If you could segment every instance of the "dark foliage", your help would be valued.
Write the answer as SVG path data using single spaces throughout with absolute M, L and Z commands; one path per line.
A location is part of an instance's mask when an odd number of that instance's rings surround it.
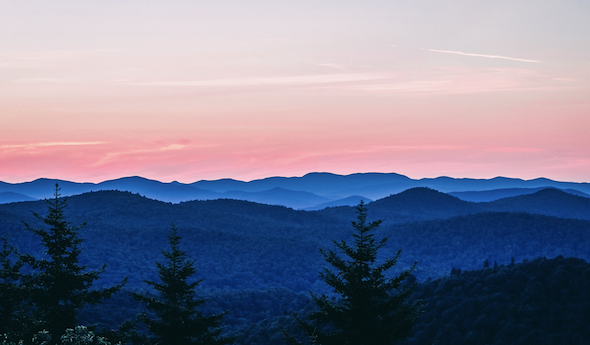
M 383 231 L 397 247 L 404 248 L 404 252 L 410 257 L 420 259 L 420 265 L 414 272 L 421 280 L 429 277 L 436 278 L 448 274 L 453 267 L 457 269 L 481 269 L 483 261 L 487 259 L 490 263 L 507 264 L 514 258 L 517 262 L 542 256 L 552 258 L 560 255 L 578 257 L 590 261 L 590 222 L 585 220 L 565 219 L 525 213 L 504 213 L 489 212 L 446 219 L 395 225 L 383 229 Z
M 109 297 L 121 288 L 122 284 L 106 289 L 92 289 L 92 284 L 104 270 L 104 265 L 100 270 L 87 271 L 85 266 L 80 264 L 78 258 L 81 252 L 80 245 L 82 241 L 78 236 L 80 227 L 72 226 L 64 219 L 64 209 L 67 205 L 66 199 L 59 199 L 59 189 L 56 184 L 54 199 L 46 200 L 48 207 L 48 214 L 45 218 L 34 212 L 35 217 L 43 222 L 49 229 L 37 229 L 25 223 L 27 230 L 41 237 L 41 242 L 45 250 L 45 258 L 38 259 L 30 255 L 26 256 L 26 261 L 34 269 L 26 278 L 24 284 L 29 292 L 34 316 L 38 323 L 38 330 L 45 329 L 55 336 L 61 334 L 68 328 L 74 328 L 76 324 L 76 312 L 86 304 L 96 304 L 101 300 Z
M 190 278 L 196 273 L 193 262 L 187 259 L 186 252 L 180 250 L 179 245 L 181 238 L 178 234 L 176 227 L 172 226 L 172 230 L 168 237 L 168 241 L 171 247 L 171 251 L 162 251 L 167 263 L 156 262 L 159 277 L 161 282 L 145 281 L 157 291 L 158 298 L 136 293 L 133 294 L 134 298 L 146 304 L 147 309 L 155 315 L 154 319 L 144 314 L 141 319 L 146 325 L 149 331 L 153 335 L 152 343 L 163 345 L 219 344 L 229 344 L 233 342 L 233 338 L 221 337 L 221 319 L 225 313 L 208 316 L 204 316 L 198 309 L 206 300 L 195 298 L 195 288 L 201 281 L 188 282 Z
M 96 289 L 108 288 L 129 276 L 129 282 L 124 289 L 98 304 L 87 304 L 77 311 L 77 321 L 82 324 L 101 323 L 101 327 L 116 329 L 126 318 L 133 318 L 143 307 L 129 295 L 129 291 L 149 295 L 149 286 L 144 285 L 143 280 L 157 281 L 158 273 L 153 261 L 158 259 L 159 250 L 165 249 L 165 231 L 173 221 L 183 230 L 183 249 L 190 253 L 199 253 L 193 258 L 200 275 L 206 278 L 199 286 L 199 297 L 209 300 L 199 308 L 206 315 L 220 314 L 225 310 L 231 310 L 224 318 L 224 334 L 237 334 L 237 344 L 279 344 L 282 336 L 278 330 L 283 327 L 294 333 L 298 323 L 289 316 L 295 310 L 302 319 L 308 318 L 313 303 L 305 291 L 330 294 L 328 287 L 317 275 L 324 263 L 317 250 L 328 247 L 332 238 L 341 238 L 349 242 L 353 239 L 343 230 L 352 218 L 352 208 L 342 207 L 316 212 L 297 211 L 283 207 L 232 200 L 199 201 L 173 204 L 151 200 L 132 193 L 104 191 L 70 197 L 64 216 L 75 224 L 87 221 L 88 225 L 78 229 L 79 236 L 85 239 L 84 248 L 78 257 L 80 265 L 96 269 L 108 261 L 108 268 L 91 286 Z M 404 248 L 404 254 L 397 263 L 397 267 L 410 267 L 416 259 L 421 261 L 413 272 L 420 282 L 432 278 L 457 279 L 481 267 L 485 260 L 501 271 L 522 265 L 502 266 L 541 256 L 553 258 L 559 255 L 590 259 L 590 221 L 558 218 L 538 214 L 494 212 L 457 215 L 443 212 L 446 206 L 442 204 L 431 214 L 424 215 L 407 213 L 407 217 L 397 217 L 397 210 L 386 205 L 380 210 L 374 210 L 372 202 L 370 213 L 378 218 L 388 217 L 374 233 L 390 239 L 381 250 L 380 261 L 395 254 L 397 248 Z M 22 232 L 22 219 L 31 225 L 36 219 L 29 210 L 42 214 L 48 208 L 46 203 L 40 201 L 0 205 L 0 233 L 9 235 L 11 243 L 21 253 L 29 253 L 37 259 L 46 258 L 46 249 L 32 232 Z M 565 215 L 571 199 L 565 198 L 557 206 L 549 200 L 542 202 L 549 207 L 535 208 L 541 213 L 548 208 Z M 437 192 L 421 190 L 419 194 L 438 198 L 424 201 L 424 206 L 445 199 Z M 559 319 L 570 317 L 563 314 L 558 318 L 545 309 L 539 309 L 540 317 Z M 408 208 L 425 209 L 417 198 L 408 200 Z M 426 332 L 422 322 L 426 316 L 419 318 L 416 335 Z M 557 295 L 567 287 L 555 284 L 545 289 L 557 289 Z M 515 209 L 528 210 L 527 201 L 523 200 Z M 463 212 L 459 203 L 452 202 L 448 207 Z M 13 252 L 10 257 L 12 266 L 18 262 Z M 428 280 L 424 286 L 443 280 Z M 404 219 L 416 222 L 400 224 Z M 481 281 L 482 290 L 486 290 L 486 283 Z M 453 267 L 455 275 L 448 277 Z
M 400 289 L 401 285 L 410 274 L 416 263 L 410 268 L 391 278 L 385 277 L 389 270 L 395 266 L 401 253 L 401 250 L 380 264 L 376 264 L 378 252 L 387 243 L 387 237 L 377 242 L 372 232 L 381 224 L 381 220 L 367 223 L 367 210 L 362 201 L 357 207 L 357 221 L 353 221 L 352 225 L 356 230 L 353 234 L 354 246 L 350 246 L 344 241 L 334 241 L 335 246 L 344 254 L 345 258 L 340 257 L 337 253 L 331 250 L 320 250 L 326 262 L 331 265 L 332 269 L 325 268 L 320 274 L 322 278 L 334 291 L 340 297 L 335 300 L 324 294 L 318 296 L 312 293 L 313 300 L 318 310 L 312 313 L 309 318 L 311 322 L 300 321 L 301 327 L 312 343 L 327 345 L 376 345 L 395 344 L 408 337 L 420 312 L 420 303 L 408 303 L 407 300 L 412 292 L 411 288 Z M 300 344 L 293 336 L 286 334 L 289 342 L 293 344 Z
M 7 237 L 0 238 L 2 242 L 2 250 L 0 253 L 0 335 L 5 334 L 6 340 L 16 342 L 26 336 L 34 325 L 34 321 L 27 312 L 28 295 L 26 289 L 22 284 L 23 277 L 21 271 L 24 264 L 14 247 L 9 244 Z
M 425 304 L 425 311 L 416 327 L 415 335 L 404 344 L 408 345 L 452 344 L 527 345 L 559 345 L 563 344 L 580 345 L 588 344 L 590 337 L 590 265 L 583 260 L 574 258 L 564 258 L 560 256 L 554 259 L 541 258 L 513 265 L 462 272 L 448 277 L 418 285 L 413 298 L 422 300 Z

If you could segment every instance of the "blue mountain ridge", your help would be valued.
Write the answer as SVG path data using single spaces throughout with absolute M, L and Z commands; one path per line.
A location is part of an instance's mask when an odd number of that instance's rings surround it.
M 548 187 L 538 187 L 536 188 L 506 188 L 481 191 L 450 192 L 448 194 L 459 198 L 464 201 L 481 202 L 487 202 L 509 197 L 530 194 L 537 192 Z M 563 191 L 575 195 L 590 198 L 590 194 L 584 193 L 574 189 L 560 189 Z
M 319 204 L 315 206 L 306 208 L 303 210 L 308 211 L 312 211 L 319 210 L 330 207 L 349 206 L 353 206 L 358 205 L 361 200 L 365 202 L 365 203 L 369 203 L 373 201 L 373 200 L 366 198 L 362 196 L 355 195 L 349 197 L 328 202 Z
M 146 291 L 145 281 L 157 278 L 154 262 L 161 260 L 161 250 L 166 248 L 165 237 L 173 222 L 183 235 L 183 249 L 188 252 L 198 268 L 198 278 L 204 279 L 200 292 L 208 299 L 206 315 L 231 310 L 225 319 L 228 332 L 252 334 L 268 327 L 270 317 L 282 318 L 302 309 L 308 301 L 309 291 L 328 293 L 317 272 L 326 266 L 318 248 L 333 248 L 333 239 L 350 241 L 350 221 L 355 219 L 354 209 L 348 205 L 310 212 L 244 201 L 223 199 L 172 204 L 150 199 L 129 192 L 101 191 L 70 197 L 64 214 L 72 224 L 86 223 L 79 234 L 85 241 L 81 263 L 91 268 L 99 267 L 106 262 L 108 267 L 94 287 L 109 287 L 129 276 L 125 291 L 105 303 L 83 310 L 80 319 L 86 324 L 111 321 L 110 328 L 139 312 L 127 291 Z M 539 257 L 573 256 L 588 260 L 590 217 L 590 199 L 572 195 L 556 189 L 544 189 L 532 194 L 506 198 L 487 203 L 468 202 L 430 188 L 414 188 L 367 204 L 369 220 L 387 219 L 376 231 L 377 238 L 389 237 L 383 249 L 387 256 L 404 249 L 396 268 L 403 269 L 420 262 L 413 272 L 420 282 L 431 282 L 430 278 L 446 279 L 455 297 L 460 298 L 468 291 L 485 291 L 489 284 L 520 293 L 536 282 L 516 266 L 508 266 L 512 259 L 518 262 Z M 0 205 L 2 232 L 22 252 L 43 255 L 34 234 L 23 230 L 23 220 L 35 227 L 42 226 L 30 211 L 45 215 L 48 206 L 42 201 Z M 563 278 L 586 275 L 559 269 L 555 282 L 563 282 L 564 288 L 559 296 L 569 296 L 574 282 Z M 455 268 L 463 269 L 464 274 L 481 275 L 480 284 L 458 285 L 457 275 L 447 276 Z M 494 305 L 486 302 L 499 300 L 498 295 L 489 293 L 472 307 Z M 484 260 L 500 264 L 501 268 L 472 271 L 481 268 Z M 530 268 L 540 277 L 548 276 L 551 271 L 539 270 L 539 261 Z M 508 270 L 518 273 L 513 283 L 501 278 Z M 439 320 L 444 310 L 432 300 Z M 244 342 L 240 344 L 273 344 L 281 342 Z M 241 332 L 242 327 L 259 327 L 248 333 Z M 557 217 L 568 216 L 569 211 L 578 212 L 568 219 Z M 530 309 L 530 298 L 521 307 Z M 564 309 L 578 304 L 563 304 Z M 453 306 L 462 304 L 454 302 L 445 304 Z
M 34 201 L 38 199 L 36 199 L 31 197 L 23 194 L 11 192 L 0 192 L 0 204 L 29 201 Z
M 136 176 L 120 178 L 96 183 L 79 183 L 61 180 L 43 178 L 29 182 L 12 184 L 0 181 L 0 192 L 9 192 L 22 194 L 35 199 L 51 198 L 56 183 L 60 185 L 62 195 L 69 196 L 91 191 L 108 190 L 130 191 L 157 200 L 175 203 L 192 200 L 206 200 L 228 198 L 258 202 L 289 207 L 296 209 L 316 209 L 326 203 L 337 202 L 333 205 L 343 205 L 347 203 L 339 202 L 353 196 L 362 196 L 369 200 L 377 200 L 416 187 L 428 187 L 445 193 L 454 192 L 456 196 L 471 201 L 475 198 L 489 201 L 504 197 L 530 193 L 532 189 L 537 189 L 550 187 L 564 189 L 571 193 L 585 196 L 590 193 L 590 183 L 561 182 L 542 178 L 531 180 L 527 180 L 499 177 L 491 179 L 475 179 L 442 177 L 419 179 L 412 179 L 403 175 L 392 173 L 361 173 L 346 175 L 319 172 L 307 174 L 301 177 L 271 177 L 247 182 L 231 179 L 223 179 L 211 181 L 203 180 L 192 183 L 181 183 L 176 181 L 167 183 Z M 490 190 L 513 189 L 509 191 L 495 193 L 498 197 L 492 197 Z M 487 196 L 473 196 L 486 190 Z
M 277 187 L 298 191 L 305 191 L 335 199 L 340 199 L 355 195 L 362 195 L 370 199 L 375 200 L 415 187 L 427 187 L 443 192 L 481 191 L 505 188 L 528 188 L 551 187 L 562 189 L 571 189 L 590 194 L 590 183 L 561 182 L 543 178 L 529 180 L 501 177 L 497 177 L 490 179 L 477 179 L 444 177 L 417 179 L 412 179 L 406 176 L 394 173 L 359 173 L 347 175 L 339 175 L 330 173 L 317 172 L 307 174 L 301 177 L 273 177 L 246 182 L 227 179 L 212 181 L 198 181 L 190 184 L 200 188 L 222 192 L 232 189 L 236 189 L 244 191 L 262 191 Z

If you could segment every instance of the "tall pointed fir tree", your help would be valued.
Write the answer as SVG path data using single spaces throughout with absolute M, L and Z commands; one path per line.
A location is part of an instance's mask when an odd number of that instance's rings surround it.
M 45 200 L 48 206 L 48 215 L 43 217 L 33 212 L 34 216 L 45 224 L 49 229 L 37 229 L 26 223 L 26 229 L 41 237 L 41 242 L 45 249 L 45 257 L 39 260 L 28 254 L 26 261 L 32 266 L 33 270 L 27 282 L 30 289 L 30 295 L 34 313 L 40 324 L 39 329 L 47 329 L 54 339 L 59 339 L 59 335 L 63 334 L 67 328 L 74 328 L 76 324 L 76 312 L 83 306 L 87 304 L 95 304 L 119 291 L 125 281 L 118 285 L 107 289 L 91 289 L 93 283 L 105 269 L 106 263 L 101 269 L 88 271 L 84 265 L 80 265 L 79 258 L 81 251 L 80 245 L 83 240 L 78 237 L 79 231 L 85 224 L 78 226 L 73 226 L 65 220 L 64 213 L 67 203 L 66 198 L 60 198 L 60 188 L 56 183 L 54 198 Z
M 225 313 L 205 317 L 197 308 L 207 301 L 195 297 L 195 289 L 203 280 L 199 280 L 190 282 L 190 278 L 195 274 L 194 261 L 187 259 L 186 252 L 180 250 L 179 245 L 181 238 L 177 233 L 177 229 L 173 224 L 171 232 L 168 236 L 168 241 L 171 246 L 171 251 L 161 251 L 166 259 L 165 263 L 156 262 L 159 277 L 161 282 L 145 281 L 157 291 L 157 297 L 152 297 L 142 294 L 133 294 L 135 299 L 147 304 L 147 308 L 156 318 L 150 318 L 145 312 L 141 318 L 153 336 L 151 339 L 155 344 L 166 345 L 219 344 L 232 344 L 234 339 L 220 336 L 221 330 L 221 319 Z
M 313 300 L 318 310 L 311 314 L 308 321 L 298 320 L 302 330 L 313 344 L 330 345 L 385 345 L 395 344 L 407 338 L 411 333 L 412 328 L 421 310 L 421 303 L 410 303 L 406 300 L 411 295 L 413 286 L 403 288 L 402 283 L 409 277 L 416 264 L 392 278 L 386 277 L 386 272 L 395 266 L 401 254 L 401 249 L 392 257 L 380 264 L 376 263 L 378 251 L 385 245 L 387 238 L 377 242 L 372 232 L 381 224 L 382 220 L 367 223 L 367 210 L 362 200 L 356 208 L 357 221 L 352 221 L 352 225 L 356 231 L 353 233 L 354 247 L 342 242 L 333 241 L 335 245 L 347 258 L 340 257 L 332 250 L 319 250 L 333 269 L 325 268 L 320 274 L 322 278 L 341 298 L 333 299 L 323 294 L 318 296 L 312 293 Z M 285 334 L 289 344 L 301 344 L 293 335 Z

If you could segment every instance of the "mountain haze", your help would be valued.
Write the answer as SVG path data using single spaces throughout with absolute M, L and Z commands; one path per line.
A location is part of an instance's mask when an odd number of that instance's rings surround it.
M 523 212 L 531 214 L 539 214 L 563 218 L 582 219 L 590 220 L 590 199 L 570 194 L 557 189 L 544 189 L 532 194 L 500 199 L 492 202 L 482 202 L 478 203 L 465 201 L 445 193 L 439 192 L 433 189 L 422 187 L 418 187 L 371 202 L 368 206 L 375 217 L 384 219 L 384 224 L 402 223 L 427 220 L 440 219 L 457 216 L 491 212 Z M 333 217 L 343 218 L 354 212 L 354 208 L 349 206 L 322 209 L 315 212 Z
M 207 279 L 206 286 L 234 286 L 247 278 L 249 286 L 263 287 L 269 284 L 306 292 L 318 281 L 317 272 L 322 261 L 317 249 L 329 246 L 332 239 L 348 239 L 350 235 L 350 221 L 356 218 L 353 207 L 343 206 L 314 211 L 298 211 L 290 208 L 229 199 L 184 202 L 177 204 L 166 203 L 127 192 L 100 191 L 69 197 L 66 216 L 72 224 L 88 223 L 80 233 L 86 249 L 85 264 L 109 262 L 112 266 L 105 277 L 110 281 L 119 281 L 131 272 L 142 272 L 131 278 L 130 284 L 135 285 L 146 279 L 153 279 L 154 270 L 151 266 L 163 244 L 163 240 L 173 222 L 182 232 L 192 253 L 198 253 L 197 264 L 202 275 L 216 277 Z M 505 263 L 512 256 L 522 259 L 533 256 L 571 255 L 588 259 L 590 221 L 590 200 L 556 190 L 540 191 L 525 198 L 515 197 L 489 203 L 470 203 L 431 189 L 416 188 L 367 204 L 370 220 L 386 219 L 378 232 L 391 238 L 387 250 L 403 249 L 402 268 L 416 260 L 421 261 L 417 273 L 421 278 L 446 274 L 452 267 L 473 268 L 486 258 Z M 38 221 L 32 216 L 31 211 L 44 215 L 47 206 L 43 200 L 0 205 L 1 235 L 7 235 L 21 251 L 35 253 L 39 251 L 32 234 L 23 231 L 23 221 L 38 227 Z M 570 219 L 555 217 L 561 213 Z M 552 203 L 548 199 L 555 198 L 558 202 Z
M 10 192 L 0 192 L 0 204 L 28 201 L 32 201 L 36 200 L 36 199 L 26 195 L 18 193 Z
M 373 200 L 361 196 L 355 195 L 349 197 L 328 202 L 316 205 L 312 207 L 305 208 L 304 210 L 309 211 L 319 210 L 330 207 L 349 206 L 353 206 L 358 205 L 361 200 L 365 202 L 365 203 L 369 203 L 373 201 Z
M 158 278 L 154 262 L 159 259 L 172 223 L 183 237 L 182 247 L 194 261 L 198 277 L 203 279 L 200 292 L 208 301 L 205 306 L 207 315 L 229 310 L 226 331 L 241 333 L 240 344 L 280 343 L 280 332 L 275 324 L 276 334 L 270 342 L 261 341 L 261 330 L 272 333 L 266 325 L 275 317 L 285 321 L 293 311 L 301 311 L 309 302 L 309 292 L 330 293 L 318 274 L 326 264 L 318 250 L 335 247 L 333 240 L 353 241 L 350 221 L 356 219 L 355 209 L 350 206 L 329 207 L 316 211 L 302 211 L 286 207 L 233 199 L 198 200 L 175 203 L 159 201 L 128 192 L 112 191 L 96 191 L 68 197 L 64 216 L 73 225 L 86 223 L 79 233 L 84 240 L 80 263 L 92 269 L 108 265 L 94 287 L 107 287 L 129 276 L 124 291 L 102 305 L 92 306 L 82 311 L 80 318 L 85 324 L 108 322 L 108 327 L 115 327 L 124 320 L 135 316 L 142 309 L 127 293 L 150 290 L 144 282 Z M 488 261 L 500 273 L 518 272 L 511 263 L 540 257 L 553 258 L 560 255 L 590 260 L 590 200 L 555 189 L 546 189 L 530 194 L 481 203 L 468 202 L 430 188 L 417 187 L 368 203 L 368 220 L 386 219 L 375 232 L 376 238 L 389 237 L 381 251 L 386 255 L 404 250 L 395 268 L 401 270 L 419 262 L 413 273 L 420 283 L 431 284 L 433 279 L 449 277 L 449 272 L 479 270 Z M 7 237 L 19 252 L 41 257 L 45 255 L 37 237 L 24 229 L 23 221 L 34 227 L 43 226 L 31 211 L 45 216 L 48 207 L 44 201 L 29 201 L 0 205 L 0 236 Z M 455 319 L 480 303 L 466 305 L 470 300 L 463 299 L 459 308 L 450 308 L 459 304 L 439 303 L 429 311 L 434 316 L 425 318 L 430 325 L 441 324 L 439 314 L 451 309 Z M 488 286 L 507 287 L 500 275 L 491 283 L 486 280 L 463 286 L 484 301 L 496 298 L 496 294 L 486 292 Z M 526 290 L 523 302 L 513 302 L 525 308 L 531 303 Z M 556 291 L 567 301 L 567 290 Z M 551 281 L 568 282 L 557 277 Z M 425 326 L 427 333 L 437 332 Z M 283 193 L 279 187 L 274 192 Z
M 490 201 L 505 197 L 531 193 L 547 187 L 564 189 L 573 194 L 590 196 L 590 184 L 553 181 L 546 179 L 523 180 L 500 177 L 489 179 L 456 179 L 448 177 L 413 179 L 394 173 L 360 173 L 348 175 L 340 175 L 328 173 L 310 173 L 300 177 L 273 177 L 246 182 L 230 179 L 223 179 L 212 181 L 204 180 L 186 184 L 175 181 L 167 183 L 136 176 L 110 180 L 98 183 L 77 183 L 63 180 L 41 179 L 29 182 L 15 184 L 0 182 L 0 193 L 7 192 L 22 194 L 35 199 L 51 198 L 55 183 L 59 183 L 62 195 L 69 196 L 92 191 L 107 190 L 127 191 L 162 201 L 175 203 L 192 200 L 236 199 L 290 207 L 296 209 L 318 209 L 343 205 L 350 205 L 353 199 L 345 199 L 357 196 L 370 200 L 377 200 L 417 187 L 424 187 L 451 194 L 468 201 Z
M 547 188 L 555 188 L 553 187 L 538 187 L 536 188 L 503 188 L 490 190 L 480 191 L 449 192 L 448 194 L 459 198 L 465 201 L 480 202 L 487 202 L 509 197 L 534 193 Z M 563 191 L 571 194 L 590 198 L 590 194 L 584 193 L 574 189 L 560 189 Z

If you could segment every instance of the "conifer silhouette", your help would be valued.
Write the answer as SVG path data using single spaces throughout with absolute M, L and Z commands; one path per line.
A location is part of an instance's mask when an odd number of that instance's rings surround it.
M 67 200 L 60 197 L 60 189 L 57 183 L 53 199 L 45 200 L 48 206 L 48 215 L 43 217 L 33 212 L 34 216 L 45 224 L 50 229 L 34 228 L 25 222 L 26 229 L 41 237 L 41 242 L 45 249 L 45 258 L 37 259 L 30 255 L 25 255 L 25 261 L 32 266 L 33 271 L 27 278 L 25 283 L 29 291 L 34 314 L 39 324 L 38 330 L 45 329 L 55 338 L 59 339 L 59 335 L 63 334 L 65 330 L 76 326 L 76 312 L 83 306 L 87 304 L 95 304 L 119 291 L 125 281 L 118 285 L 107 289 L 91 289 L 93 283 L 105 269 L 106 265 L 97 270 L 88 271 L 85 266 L 79 264 L 79 257 L 83 240 L 78 237 L 79 231 L 85 224 L 78 226 L 72 226 L 64 219 L 64 210 L 67 205 Z
M 367 210 L 362 200 L 357 207 L 357 221 L 353 221 L 352 225 L 356 231 L 353 233 L 354 247 L 342 241 L 334 241 L 335 246 L 347 257 L 343 258 L 331 250 L 320 250 L 326 261 L 331 265 L 332 269 L 325 268 L 320 274 L 322 278 L 340 298 L 334 299 L 324 295 L 311 294 L 318 310 L 312 313 L 309 321 L 298 320 L 301 328 L 313 344 L 332 345 L 377 345 L 394 344 L 405 339 L 409 336 L 418 316 L 421 312 L 421 305 L 417 303 L 412 304 L 407 302 L 413 286 L 403 288 L 402 283 L 409 277 L 416 264 L 392 278 L 387 278 L 384 274 L 396 264 L 401 254 L 401 249 L 392 257 L 380 264 L 376 263 L 378 251 L 385 245 L 387 238 L 377 242 L 372 232 L 381 224 L 382 220 L 367 223 Z M 289 344 L 301 344 L 293 335 L 285 334 Z
M 202 280 L 189 282 L 189 278 L 195 274 L 194 261 L 188 260 L 185 252 L 180 250 L 179 245 L 181 238 L 177 233 L 177 229 L 173 224 L 171 232 L 168 236 L 168 241 L 171 246 L 171 251 L 161 251 L 166 259 L 165 263 L 156 262 L 159 277 L 161 282 L 145 281 L 157 291 L 158 297 L 151 297 L 144 294 L 133 293 L 134 298 L 147 304 L 147 309 L 157 316 L 154 320 L 143 313 L 141 319 L 153 335 L 153 343 L 161 345 L 226 344 L 233 343 L 233 339 L 219 336 L 222 330 L 220 326 L 221 319 L 225 313 L 205 317 L 198 309 L 207 300 L 195 298 L 195 287 L 200 284 Z

